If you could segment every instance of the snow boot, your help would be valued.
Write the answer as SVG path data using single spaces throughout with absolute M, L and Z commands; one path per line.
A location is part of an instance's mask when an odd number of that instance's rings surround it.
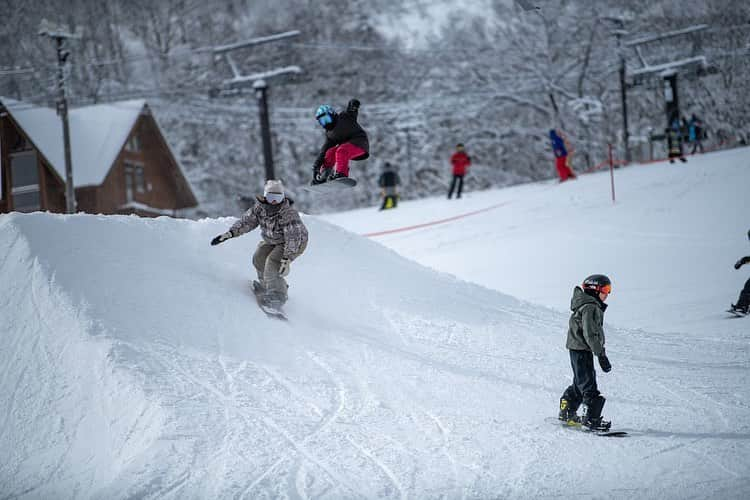
M 347 178 L 348 176 L 341 172 L 335 171 L 328 176 L 327 181 L 333 181 L 342 178 Z
M 579 418 L 576 413 L 577 408 L 574 408 L 568 400 L 563 397 L 560 400 L 560 409 L 558 417 L 559 420 L 565 422 L 579 422 Z
M 731 304 L 731 312 L 732 312 L 743 315 L 747 315 L 749 311 L 749 307 L 746 305 L 743 306 L 738 304 Z
M 311 185 L 315 185 L 324 183 L 328 180 L 332 173 L 332 169 L 324 169 L 315 174 L 311 182 Z
M 269 291 L 264 292 L 262 301 L 264 305 L 271 308 L 279 311 L 286 301 L 285 294 L 277 291 Z
M 582 405 L 581 425 L 585 428 L 591 431 L 607 431 L 611 426 L 611 421 L 604 421 L 601 414 L 605 401 L 603 396 L 600 395 L 589 402 L 584 402 Z

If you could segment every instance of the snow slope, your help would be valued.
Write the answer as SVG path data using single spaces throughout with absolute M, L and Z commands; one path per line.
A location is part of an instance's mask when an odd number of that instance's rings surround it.
M 256 307 L 248 286 L 250 256 L 258 240 L 257 231 L 213 248 L 207 243 L 234 219 L 192 221 L 114 216 L 34 214 L 0 215 L 0 280 L 7 291 L 0 300 L 0 454 L 0 498 L 527 498 L 580 496 L 586 498 L 744 498 L 750 494 L 750 396 L 747 382 L 748 333 L 741 331 L 689 336 L 608 325 L 608 348 L 615 369 L 599 379 L 608 402 L 604 412 L 633 435 L 623 440 L 599 438 L 550 425 L 559 397 L 571 377 L 564 345 L 567 315 L 423 267 L 374 242 L 313 217 L 304 217 L 312 238 L 307 251 L 292 267 L 288 324 L 266 318 Z M 545 218 L 544 211 L 508 205 L 519 219 Z M 455 246 L 454 258 L 473 258 L 444 232 L 443 251 Z M 480 226 L 474 229 L 490 242 L 504 237 Z M 642 243 L 625 238 L 616 240 L 636 252 Z M 521 187 L 529 194 L 552 186 Z M 618 283 L 613 298 L 627 294 Z M 555 279 L 543 282 L 545 290 L 555 286 Z M 436 247 L 440 236 L 427 231 Z M 579 277 L 564 284 L 568 292 Z
M 616 203 L 612 204 L 609 171 L 602 171 L 563 184 L 545 182 L 467 194 L 460 200 L 433 199 L 401 203 L 396 210 L 380 212 L 373 208 L 328 215 L 324 218 L 357 233 L 369 234 L 422 224 L 496 207 L 449 223 L 372 237 L 378 242 L 425 265 L 532 302 L 567 312 L 571 286 L 590 274 L 603 271 L 615 281 L 606 320 L 619 325 L 651 331 L 706 334 L 738 331 L 749 326 L 723 321 L 725 309 L 735 300 L 747 277 L 747 270 L 735 271 L 733 265 L 739 257 L 750 254 L 747 232 L 750 227 L 750 147 L 689 157 L 689 163 L 672 165 L 664 162 L 615 170 Z

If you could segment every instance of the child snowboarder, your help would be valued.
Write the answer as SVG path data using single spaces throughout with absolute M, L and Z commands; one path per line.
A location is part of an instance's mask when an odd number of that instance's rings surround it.
M 732 304 L 729 312 L 733 312 L 734 314 L 747 315 L 750 308 L 750 279 L 748 279 L 740 293 L 739 298 L 736 304 Z M 744 256 L 735 263 L 734 267 L 737 271 L 744 265 L 750 263 L 750 256 Z M 750 229 L 748 232 L 748 239 L 750 239 Z
M 551 144 L 555 158 L 555 165 L 560 181 L 563 182 L 571 178 L 575 179 L 576 176 L 571 169 L 568 162 L 568 151 L 565 142 L 555 129 L 550 129 L 549 134 Z
M 390 162 L 386 162 L 377 184 L 382 188 L 383 202 L 380 208 L 380 210 L 396 208 L 398 201 L 398 197 L 397 188 L 400 184 L 400 178 L 394 167 Z
M 263 197 L 257 195 L 255 203 L 228 231 L 216 237 L 211 241 L 211 245 L 217 245 L 229 239 L 246 233 L 260 226 L 262 238 L 253 256 L 253 264 L 257 272 L 258 282 L 253 285 L 259 288 L 263 304 L 277 310 L 286 302 L 288 285 L 284 279 L 289 273 L 291 262 L 305 251 L 308 240 L 308 232 L 297 211 L 292 207 L 293 201 L 285 196 L 283 184 L 280 180 L 268 180 L 265 185 Z
M 603 316 L 607 306 L 605 302 L 611 290 L 611 281 L 606 275 L 596 274 L 586 278 L 580 287 L 575 287 L 571 301 L 572 314 L 570 318 L 566 346 L 569 352 L 573 374 L 573 384 L 566 389 L 560 399 L 559 420 L 570 423 L 578 423 L 590 430 L 599 431 L 608 430 L 612 422 L 602 420 L 601 414 L 606 399 L 598 392 L 593 357 L 597 357 L 602 370 L 607 374 L 612 368 L 605 352 L 605 339 L 603 329 Z M 576 413 L 580 405 L 582 413 L 579 419 Z
M 369 142 L 367 134 L 357 121 L 360 104 L 359 100 L 351 99 L 344 112 L 337 113 L 331 105 L 322 105 L 317 108 L 315 117 L 318 122 L 325 130 L 325 141 L 313 165 L 313 174 L 312 185 L 320 184 L 327 181 L 349 176 L 349 160 L 358 161 L 369 158 Z
M 467 170 L 471 164 L 471 158 L 465 151 L 464 145 L 461 143 L 457 143 L 455 151 L 450 158 L 450 162 L 452 165 L 452 172 L 453 176 L 448 195 L 448 199 L 451 199 L 452 195 L 458 183 L 457 195 L 456 198 L 461 198 L 461 196 L 463 185 L 463 178 L 465 175 Z

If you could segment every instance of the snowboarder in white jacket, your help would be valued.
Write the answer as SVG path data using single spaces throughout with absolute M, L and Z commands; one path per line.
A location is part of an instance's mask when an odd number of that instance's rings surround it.
M 265 185 L 263 197 L 257 195 L 255 204 L 226 232 L 216 237 L 211 241 L 211 245 L 217 245 L 229 239 L 246 233 L 260 226 L 262 238 L 253 256 L 253 265 L 256 270 L 263 297 L 263 301 L 266 305 L 278 309 L 286 302 L 288 286 L 284 278 L 289 275 L 291 263 L 305 251 L 308 241 L 308 232 L 297 211 L 292 207 L 293 201 L 285 196 L 283 184 L 280 180 L 268 180 Z

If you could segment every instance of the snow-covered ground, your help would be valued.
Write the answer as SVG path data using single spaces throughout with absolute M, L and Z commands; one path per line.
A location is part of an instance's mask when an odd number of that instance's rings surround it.
M 391 212 L 359 211 L 324 217 L 304 217 L 311 234 L 307 252 L 292 267 L 288 324 L 266 318 L 257 308 L 249 288 L 250 256 L 259 237 L 256 232 L 211 248 L 208 242 L 234 219 L 192 221 L 115 216 L 20 214 L 0 215 L 0 339 L 0 498 L 680 498 L 747 498 L 750 494 L 750 389 L 748 385 L 750 319 L 728 319 L 720 312 L 735 298 L 748 272 L 732 270 L 731 264 L 750 249 L 746 239 L 750 149 L 692 158 L 690 164 L 632 167 L 616 172 L 618 203 L 611 205 L 608 174 L 594 174 L 563 185 L 537 184 L 468 195 L 460 201 L 434 200 L 406 203 Z M 565 343 L 566 307 L 572 287 L 591 272 L 607 272 L 615 281 L 606 331 L 613 371 L 598 378 L 607 402 L 604 413 L 631 436 L 624 439 L 600 438 L 551 425 L 560 393 L 571 380 Z M 431 227 L 368 238 L 357 235 L 444 219 L 498 205 L 493 209 Z

